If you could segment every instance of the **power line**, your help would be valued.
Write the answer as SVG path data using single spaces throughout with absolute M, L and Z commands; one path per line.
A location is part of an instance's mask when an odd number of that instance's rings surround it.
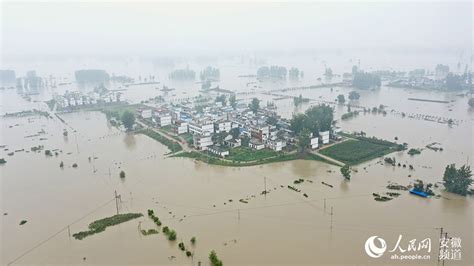
M 108 201 L 89 212 L 84 215 L 81 217 L 75 220 L 71 223 L 65 226 L 55 233 L 39 243 L 34 246 L 30 248 L 14 259 L 6 265 L 10 265 L 14 263 L 37 248 L 41 246 L 61 233 L 67 229 L 69 230 L 70 225 L 72 225 L 78 222 L 91 214 L 104 207 L 113 201 L 115 199 L 112 199 Z

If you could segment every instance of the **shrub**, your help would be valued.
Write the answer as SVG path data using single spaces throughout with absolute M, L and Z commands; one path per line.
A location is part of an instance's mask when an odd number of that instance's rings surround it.
M 119 175 L 121 179 L 122 178 L 125 178 L 126 175 L 124 171 L 122 170 Z
M 218 258 L 216 253 L 213 249 L 210 253 L 209 258 L 211 262 L 212 265 L 215 266 L 223 266 L 223 265 L 222 261 Z
M 196 237 L 192 237 L 190 241 L 193 245 L 196 243 Z
M 177 235 L 175 231 L 173 230 L 171 230 L 168 235 L 168 239 L 171 241 L 177 240 L 176 239 Z

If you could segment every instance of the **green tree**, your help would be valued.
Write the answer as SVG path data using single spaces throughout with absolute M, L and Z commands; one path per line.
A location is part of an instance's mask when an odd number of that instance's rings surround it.
M 240 135 L 240 129 L 238 128 L 232 128 L 229 133 L 230 133 L 231 136 L 232 134 L 233 139 L 237 139 Z
M 236 105 L 236 98 L 235 94 L 232 94 L 229 98 L 229 103 L 231 107 L 235 109 Z
M 351 176 L 351 171 L 348 165 L 346 165 L 340 168 L 341 175 L 342 174 L 344 177 L 345 178 L 349 180 L 350 180 Z
M 222 145 L 224 141 L 225 137 L 229 134 L 226 132 L 220 132 L 218 133 L 213 135 L 212 138 L 213 142 L 216 143 L 220 144 Z
M 119 175 L 121 179 L 122 178 L 125 178 L 126 175 L 124 171 L 122 170 Z
M 298 144 L 297 142 L 298 149 L 300 153 L 304 153 L 309 145 L 310 143 L 310 131 L 307 129 L 303 129 L 298 136 Z
M 222 106 L 226 106 L 227 102 L 226 97 L 223 93 L 223 95 L 220 95 L 216 97 L 215 102 L 221 102 L 222 104 Z
M 131 130 L 133 129 L 133 126 L 135 122 L 135 116 L 132 112 L 127 110 L 122 115 L 121 119 L 122 123 L 126 129 L 130 131 Z
M 330 130 L 334 118 L 333 113 L 333 109 L 329 105 L 324 104 L 315 106 L 305 111 L 307 117 L 306 121 L 306 125 L 311 132 L 317 135 L 321 131 L 326 131 Z
M 340 94 L 337 96 L 338 103 L 339 102 L 341 104 L 343 104 L 345 102 L 345 98 L 344 95 Z
M 260 101 L 257 98 L 253 98 L 249 106 L 250 110 L 254 113 L 256 114 L 258 112 L 259 108 Z
M 290 122 L 290 129 L 297 135 L 302 131 L 305 125 L 306 114 L 297 114 L 295 115 L 293 115 L 293 117 Z
M 351 100 L 358 100 L 360 98 L 360 94 L 359 93 L 355 91 L 351 91 L 349 94 L 348 98 Z
M 469 106 L 474 108 L 474 98 L 470 98 L 468 101 Z
M 447 191 L 458 194 L 462 195 L 466 195 L 468 191 L 469 187 L 473 182 L 470 166 L 463 165 L 458 170 L 454 164 L 449 164 L 445 169 L 444 175 L 443 177 L 444 185 Z
M 241 139 L 241 145 L 244 147 L 248 147 L 250 142 L 250 138 L 249 137 L 245 135 L 245 137 L 244 135 Z
M 218 257 L 215 251 L 213 250 L 210 252 L 209 259 L 211 261 L 211 265 L 214 266 L 223 266 L 223 263 L 222 262 Z
M 278 121 L 278 119 L 274 116 L 269 116 L 266 121 L 268 123 L 266 124 L 272 125 L 276 125 Z

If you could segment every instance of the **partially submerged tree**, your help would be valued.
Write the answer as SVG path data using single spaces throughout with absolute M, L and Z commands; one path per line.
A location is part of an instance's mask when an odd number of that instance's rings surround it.
M 351 171 L 348 165 L 346 165 L 340 168 L 341 175 L 342 174 L 344 177 L 345 178 L 349 180 L 350 180 L 351 176 Z
M 310 134 L 311 134 L 308 129 L 303 129 L 298 136 L 298 144 L 297 142 L 299 152 L 302 153 L 304 153 L 309 145 L 310 143 Z
M 249 107 L 252 112 L 256 114 L 258 112 L 259 108 L 260 101 L 256 98 L 253 98 L 250 104 L 249 103 Z
M 122 123 L 126 129 L 130 131 L 131 130 L 133 129 L 133 126 L 135 122 L 135 116 L 132 112 L 127 110 L 127 111 L 124 112 L 121 117 Z
M 458 170 L 454 164 L 449 164 L 445 169 L 444 175 L 443 177 L 444 185 L 447 191 L 458 194 L 462 195 L 466 195 L 468 192 L 469 186 L 473 183 L 472 174 L 470 166 L 463 165 Z
M 338 103 L 342 104 L 343 103 L 345 102 L 345 98 L 343 94 L 339 94 L 337 97 Z

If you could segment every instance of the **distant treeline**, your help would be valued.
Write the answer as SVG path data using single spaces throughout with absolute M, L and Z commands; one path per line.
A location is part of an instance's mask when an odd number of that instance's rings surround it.
M 202 71 L 201 71 L 200 75 L 200 79 L 203 81 L 208 79 L 212 79 L 217 80 L 220 78 L 220 71 L 218 68 L 214 68 L 210 66 L 208 66 Z
M 16 80 L 16 75 L 14 70 L 0 70 L 0 82 L 5 83 L 14 83 Z
M 104 70 L 92 69 L 87 69 L 85 70 L 79 70 L 75 71 L 75 78 L 77 82 L 81 84 L 88 83 L 101 83 L 108 82 L 110 78 L 109 74 Z
M 365 72 L 358 72 L 354 73 L 352 85 L 357 88 L 362 89 L 366 89 L 374 87 L 380 87 L 381 85 L 381 81 L 380 77 L 376 74 L 369 73 Z
M 270 78 L 277 79 L 286 79 L 288 70 L 284 67 L 278 66 L 269 66 L 271 67 L 263 66 L 265 67 L 260 67 L 257 71 L 257 77 L 260 79 L 266 79 Z
M 172 71 L 169 75 L 169 79 L 176 80 L 194 80 L 195 78 L 195 72 L 193 71 L 188 68 L 184 69 L 179 69 Z

